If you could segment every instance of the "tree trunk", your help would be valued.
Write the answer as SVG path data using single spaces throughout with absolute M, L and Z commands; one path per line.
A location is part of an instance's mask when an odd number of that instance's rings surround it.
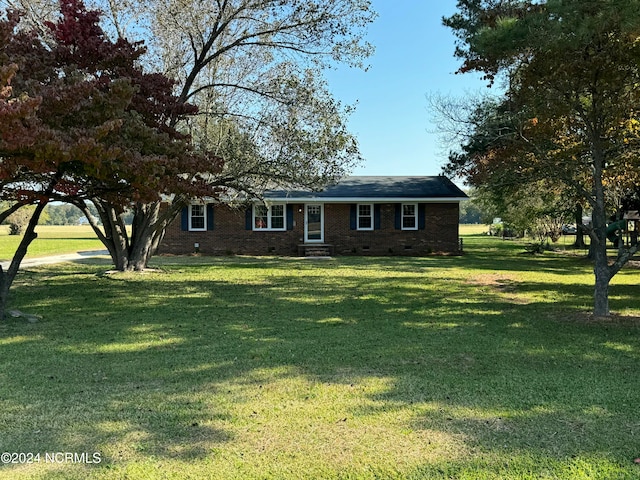
M 609 284 L 612 277 L 608 264 L 606 249 L 606 243 L 603 248 L 595 248 L 594 270 L 595 278 L 594 301 L 594 316 L 607 316 L 610 314 L 608 292 Z
M 6 272 L 0 266 L 0 320 L 4 318 L 6 308 L 9 296 L 9 291 L 18 272 L 20 264 L 26 255 L 30 244 L 37 238 L 37 234 L 35 230 L 42 212 L 48 203 L 48 200 L 39 202 L 34 211 L 21 241 L 15 252 L 10 265 Z
M 185 200 L 177 197 L 173 202 L 163 205 L 160 201 L 146 204 L 140 203 L 135 205 L 133 211 L 134 215 L 130 236 L 127 230 L 123 217 L 123 213 L 107 202 L 103 202 L 95 198 L 93 202 L 99 213 L 102 224 L 102 228 L 90 218 L 90 223 L 99 238 L 108 250 L 112 259 L 115 269 L 121 271 L 141 271 L 146 268 L 152 256 L 156 251 L 168 225 L 177 217 Z M 87 205 L 82 204 L 78 206 L 87 214 L 89 211 Z
M 618 247 L 615 261 L 610 264 L 607 249 L 607 238 L 606 234 L 607 224 L 607 219 L 604 201 L 604 194 L 598 195 L 598 188 L 596 188 L 596 200 L 593 204 L 592 224 L 593 228 L 588 231 L 591 239 L 590 250 L 590 257 L 594 263 L 595 286 L 594 293 L 594 308 L 593 312 L 595 316 L 610 316 L 609 301 L 609 285 L 611 280 L 628 262 L 638 250 L 637 244 L 626 249 L 623 243 Z
M 149 260 L 155 251 L 154 246 L 156 233 L 155 229 L 158 223 L 160 212 L 160 202 L 155 202 L 151 204 L 137 204 L 134 210 L 134 216 L 132 225 L 131 244 L 127 269 L 131 271 L 141 271 L 147 268 Z
M 131 245 L 127 270 L 140 271 L 146 269 L 151 258 L 157 251 L 158 247 L 164 236 L 166 229 L 171 222 L 175 220 L 184 205 L 185 200 L 181 197 L 176 197 L 172 202 L 163 204 L 160 202 L 156 202 L 148 204 L 137 204 L 135 210 L 132 228 Z
M 576 228 L 576 238 L 574 243 L 574 247 L 578 249 L 582 249 L 585 247 L 584 238 L 584 231 L 582 222 L 583 210 L 582 205 L 578 203 L 576 206 L 575 216 Z
M 590 252 L 593 256 L 595 280 L 594 299 L 594 316 L 606 316 L 610 314 L 609 310 L 608 289 L 612 274 L 608 266 L 606 229 L 607 223 L 604 189 L 602 179 L 604 164 L 604 152 L 598 139 L 592 144 L 593 178 L 593 187 L 594 197 L 592 207 L 592 230 L 590 234 L 591 243 Z M 599 135 L 594 138 L 599 139 Z
M 98 199 L 95 199 L 91 202 L 95 205 L 102 223 L 102 229 L 92 216 L 88 207 L 84 201 L 73 203 L 82 210 L 89 222 L 89 223 L 99 239 L 108 250 L 116 270 L 124 271 L 128 262 L 129 240 L 125 223 L 122 217 L 122 212 L 118 211 L 111 205 L 107 202 L 103 202 Z

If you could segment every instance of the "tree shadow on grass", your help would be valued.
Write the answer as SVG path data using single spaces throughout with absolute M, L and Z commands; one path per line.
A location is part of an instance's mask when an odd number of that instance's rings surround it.
M 257 423 L 254 399 L 262 387 L 284 379 L 302 377 L 316 384 L 350 386 L 379 378 L 387 381 L 385 390 L 363 395 L 367 402 L 341 414 L 367 421 L 394 409 L 406 416 L 405 427 L 412 431 L 441 431 L 460 437 L 465 448 L 498 458 L 524 451 L 561 462 L 573 455 L 603 455 L 602 438 L 608 438 L 609 455 L 620 462 L 630 454 L 636 427 L 629 421 L 640 398 L 632 377 L 640 355 L 637 325 L 583 324 L 565 317 L 581 312 L 590 299 L 590 287 L 513 281 L 476 285 L 440 269 L 435 277 L 436 259 L 360 260 L 337 260 L 329 264 L 302 263 L 292 270 L 289 260 L 226 260 L 210 265 L 165 265 L 166 273 L 101 275 L 101 266 L 49 267 L 23 275 L 15 302 L 21 309 L 45 316 L 40 324 L 24 324 L 15 319 L 0 325 L 0 347 L 3 351 L 0 387 L 3 433 L 0 446 L 1 451 L 103 451 L 106 464 L 117 465 L 143 458 L 205 459 L 217 447 L 236 443 L 238 432 Z M 621 304 L 632 303 L 634 286 L 622 285 L 618 292 Z M 481 458 L 473 455 L 469 462 L 461 461 L 458 473 Z M 437 460 L 423 468 L 445 468 Z

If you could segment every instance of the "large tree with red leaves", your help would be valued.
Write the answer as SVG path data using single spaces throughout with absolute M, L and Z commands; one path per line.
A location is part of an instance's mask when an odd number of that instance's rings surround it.
M 63 65 L 74 65 L 102 86 L 125 79 L 134 89 L 116 140 L 130 142 L 127 156 L 115 168 L 128 179 L 128 188 L 106 195 L 101 193 L 73 202 L 88 214 L 88 199 L 97 207 L 103 228 L 92 222 L 93 229 L 109 250 L 116 268 L 120 270 L 140 270 L 144 268 L 159 238 L 154 232 L 163 231 L 171 216 L 135 216 L 139 221 L 134 221 L 132 235 L 127 234 L 123 213 L 125 207 L 136 210 L 170 196 L 192 196 L 213 195 L 216 185 L 208 180 L 220 169 L 220 161 L 201 151 L 194 152 L 185 136 L 174 126 L 196 112 L 196 108 L 173 95 L 174 82 L 162 74 L 145 72 L 141 66 L 141 57 L 146 53 L 141 43 L 132 43 L 121 38 L 111 42 L 98 24 L 100 17 L 98 12 L 85 10 L 83 4 L 76 0 L 66 0 L 60 3 L 62 17 L 57 24 L 46 23 L 55 40 L 54 54 Z M 117 180 L 122 183 L 122 174 Z
M 163 75 L 146 73 L 138 64 L 145 48 L 124 40 L 110 41 L 97 25 L 98 12 L 88 12 L 79 0 L 63 0 L 61 4 L 61 18 L 57 23 L 47 23 L 48 34 L 45 39 L 39 32 L 19 30 L 19 14 L 10 11 L 0 23 L 0 168 L 0 198 L 13 202 L 12 210 L 34 202 L 37 206 L 9 269 L 0 273 L 0 311 L 4 310 L 7 294 L 22 259 L 36 235 L 34 230 L 44 206 L 52 200 L 66 201 L 81 206 L 87 201 L 103 200 L 115 211 L 121 211 L 134 202 L 158 201 L 163 194 L 205 195 L 212 191 L 202 176 L 219 169 L 219 162 L 192 151 L 188 137 L 169 126 L 171 118 L 182 118 L 195 112 L 195 108 L 177 99 L 172 93 L 173 83 Z M 99 232 L 114 260 L 126 262 L 128 245 L 119 244 L 117 232 Z

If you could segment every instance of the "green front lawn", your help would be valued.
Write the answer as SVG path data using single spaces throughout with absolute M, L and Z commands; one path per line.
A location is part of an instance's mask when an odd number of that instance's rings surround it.
M 465 237 L 465 257 L 397 258 L 340 258 L 324 261 L 271 258 L 156 258 L 157 271 L 143 274 L 105 274 L 109 263 L 68 264 L 31 269 L 18 275 L 11 307 L 44 316 L 37 324 L 11 317 L 0 324 L 0 452 L 40 453 L 40 463 L 0 465 L 0 478 L 93 479 L 379 479 L 540 479 L 630 479 L 640 477 L 640 434 L 638 365 L 640 358 L 639 270 L 626 269 L 614 279 L 611 290 L 612 309 L 622 314 L 607 321 L 590 318 L 592 272 L 589 264 L 578 257 L 553 255 L 522 256 L 522 245 L 477 235 Z M 45 462 L 49 452 L 88 453 L 74 460 L 100 459 L 100 463 Z

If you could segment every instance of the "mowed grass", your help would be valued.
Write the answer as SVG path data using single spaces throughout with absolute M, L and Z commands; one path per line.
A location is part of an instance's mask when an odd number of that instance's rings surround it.
M 105 248 L 93 231 L 90 226 L 86 225 L 68 226 L 50 226 L 40 225 L 35 228 L 38 236 L 29 247 L 26 259 L 29 258 L 69 253 L 86 250 L 100 250 Z M 23 236 L 8 235 L 8 227 L 4 225 L 0 227 L 0 261 L 11 260 Z
M 640 271 L 626 268 L 611 283 L 611 304 L 618 315 L 609 321 L 590 318 L 592 267 L 579 257 L 553 254 L 522 256 L 522 245 L 480 235 L 465 237 L 466 255 L 459 257 L 398 258 L 338 258 L 328 261 L 269 258 L 158 257 L 153 262 L 158 271 L 141 274 L 105 274 L 109 263 L 72 263 L 26 270 L 18 276 L 12 307 L 44 316 L 37 324 L 10 317 L 0 324 L 0 452 L 40 453 L 40 462 L 0 466 L 0 478 L 88 479 L 639 479 L 640 435 L 638 363 L 640 359 L 640 306 L 637 301 Z M 45 462 L 47 452 L 77 453 L 78 464 L 71 461 Z M 97 453 L 101 463 L 82 463 Z

